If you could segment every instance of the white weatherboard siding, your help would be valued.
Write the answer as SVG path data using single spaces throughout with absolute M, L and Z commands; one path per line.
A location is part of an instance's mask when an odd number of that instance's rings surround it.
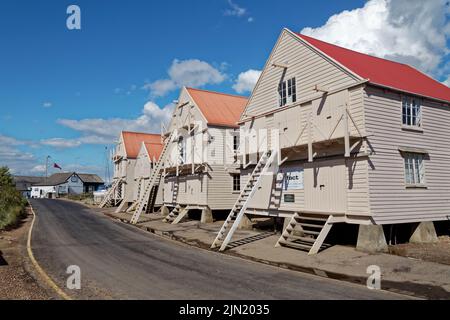
M 241 151 L 244 155 L 251 155 L 265 150 L 256 150 L 257 142 L 266 138 L 256 136 L 259 129 L 278 129 L 282 160 L 287 160 L 280 167 L 278 173 L 272 177 L 264 177 L 260 187 L 249 204 L 249 210 L 269 210 L 271 214 L 284 211 L 300 211 L 304 209 L 316 211 L 345 211 L 348 223 L 366 223 L 386 224 L 444 220 L 450 217 L 450 108 L 448 103 L 444 104 L 421 98 L 423 131 L 402 130 L 402 95 L 387 89 L 381 89 L 362 81 L 301 41 L 287 31 L 283 31 L 271 55 L 253 92 L 245 113 L 241 118 L 241 138 L 246 129 L 256 130 L 247 136 Z M 407 188 L 405 184 L 404 159 L 399 147 L 423 150 L 428 152 L 424 159 L 425 187 Z M 279 82 L 296 77 L 297 102 L 279 108 L 278 93 Z M 336 126 L 337 120 L 341 119 L 347 107 L 350 113 L 348 124 L 352 143 L 360 141 L 360 145 L 354 145 L 349 158 L 344 158 L 344 121 Z M 283 179 L 287 171 L 299 172 L 303 169 L 303 188 L 283 189 Z M 244 185 L 256 162 L 254 156 L 251 166 L 242 171 L 241 180 Z M 312 138 L 313 162 L 309 164 L 306 145 L 309 139 L 309 131 Z M 313 91 L 315 84 L 329 89 L 329 93 L 325 94 Z M 287 69 L 274 67 L 273 63 L 287 65 Z M 268 134 L 269 142 L 274 137 L 275 131 Z M 366 137 L 364 143 L 357 139 L 361 136 Z M 334 141 L 327 141 L 331 137 Z
M 178 205 L 207 206 L 213 210 L 231 210 L 239 194 L 232 191 L 232 173 L 238 172 L 239 163 L 234 162 L 234 155 L 231 149 L 233 145 L 233 137 L 227 130 L 234 130 L 218 126 L 208 125 L 195 102 L 184 87 L 179 98 L 181 109 L 175 108 L 169 130 L 178 130 L 179 135 L 184 133 L 185 159 L 184 168 L 180 170 L 177 177 L 173 169 L 176 165 L 178 158 L 178 138 L 168 146 L 169 158 L 166 162 L 166 168 L 172 168 L 173 171 L 164 178 L 163 203 L 172 207 Z M 201 127 L 196 127 L 194 135 L 189 135 L 185 127 L 189 124 L 201 123 Z M 207 167 L 203 169 L 202 173 L 197 172 L 192 174 L 192 162 L 196 168 L 203 163 L 207 163 Z M 199 131 L 208 128 L 204 133 Z
M 44 198 L 49 193 L 56 193 L 56 187 L 54 186 L 34 186 L 36 187 L 32 187 L 31 196 L 31 198 Z
M 286 31 L 283 31 L 270 57 L 257 85 L 246 109 L 246 113 L 250 115 L 260 115 L 278 108 L 278 85 L 283 74 L 283 69 L 271 66 L 274 63 L 287 63 L 289 67 L 287 68 L 284 79 L 289 79 L 296 76 L 297 94 L 297 101 L 303 101 L 318 95 L 312 88 L 316 85 L 324 86 L 333 89 L 349 86 L 358 82 L 355 78 L 334 65 L 305 44 L 298 38 Z
M 68 194 L 66 193 L 73 194 L 82 194 L 84 190 L 84 185 L 82 181 L 77 175 L 74 175 L 70 177 L 69 178 L 65 183 L 58 186 L 56 188 L 58 194 Z
M 143 194 L 145 190 L 145 186 L 151 172 L 151 163 L 148 156 L 147 150 L 144 144 L 142 144 L 141 148 L 137 157 L 135 167 L 133 190 L 133 201 L 138 200 L 138 196 Z
M 402 114 L 401 95 L 371 87 L 367 87 L 364 98 L 367 130 L 370 135 L 369 140 L 375 154 L 370 157 L 369 178 L 370 207 L 376 223 L 382 224 L 434 220 L 443 220 L 450 215 L 450 111 L 448 105 L 444 107 L 440 104 L 423 100 L 422 106 L 423 132 L 402 130 Z M 429 157 L 425 157 L 425 174 L 426 188 L 405 188 L 404 160 L 398 149 L 400 146 L 407 147 L 423 148 L 429 152 Z
M 207 191 L 208 203 L 209 207 L 213 210 L 230 210 L 233 206 L 236 201 L 240 191 L 233 191 L 233 178 L 232 174 L 239 174 L 239 170 L 231 169 L 227 170 L 224 166 L 218 165 L 212 165 L 209 174 L 211 178 L 208 182 L 208 187 Z M 241 183 L 241 188 L 243 187 Z
M 309 210 L 317 210 L 341 212 L 347 212 L 348 216 L 365 216 L 369 215 L 368 203 L 367 158 L 347 159 L 340 157 L 330 159 L 325 158 L 315 160 L 312 164 L 305 161 L 293 161 L 282 165 L 275 176 L 264 177 L 265 181 L 249 203 L 249 209 L 290 211 Z M 299 184 L 289 185 L 286 180 L 290 173 L 301 175 L 303 179 L 303 188 Z M 241 177 L 241 185 L 245 184 L 252 169 L 242 170 Z M 324 184 L 324 192 L 320 195 L 320 184 Z M 314 175 L 322 177 L 315 181 Z M 288 202 L 293 197 L 295 202 Z
M 125 177 L 125 183 L 122 187 L 124 191 L 123 191 L 125 201 L 132 202 L 134 197 L 135 183 L 135 171 L 136 159 L 128 159 L 125 161 L 123 161 L 125 166 L 124 166 L 126 174 Z
M 247 108 L 247 114 L 257 117 L 240 125 L 244 129 L 278 129 L 280 148 L 288 148 L 298 145 L 304 145 L 302 150 L 284 150 L 281 158 L 288 156 L 288 161 L 281 165 L 277 174 L 273 177 L 264 177 L 261 187 L 250 201 L 249 208 L 289 211 L 310 210 L 346 212 L 348 216 L 356 217 L 369 215 L 367 158 L 344 158 L 344 126 L 343 115 L 347 106 L 353 120 L 349 119 L 350 134 L 354 136 L 365 135 L 365 118 L 363 94 L 363 87 L 357 79 L 285 31 L 280 38 L 253 93 Z M 279 107 L 277 89 L 283 75 L 282 69 L 273 67 L 272 62 L 287 63 L 288 67 L 283 79 L 296 78 L 297 103 L 286 107 Z M 300 172 L 303 176 L 304 187 L 286 187 L 286 172 Z M 308 123 L 312 123 L 311 128 L 314 157 L 314 163 L 307 163 L 308 157 L 306 147 L 309 135 Z M 313 89 L 315 85 L 327 87 L 330 91 L 337 90 L 328 94 L 318 93 Z M 322 142 L 328 138 L 340 140 L 336 143 L 318 146 L 317 142 Z M 245 146 L 245 153 L 255 153 L 255 147 L 248 143 Z M 243 171 L 243 184 L 252 168 Z M 275 132 L 269 132 L 266 140 L 271 141 Z M 273 112 L 263 117 L 258 117 L 268 112 Z M 352 152 L 357 152 L 361 149 L 357 147 Z M 319 176 L 322 182 L 316 181 Z
M 197 175 L 181 175 L 177 177 L 175 176 L 165 177 L 163 201 L 165 205 L 174 206 L 177 204 L 186 205 L 192 205 L 207 206 L 207 194 L 206 187 L 209 179 L 206 174 Z

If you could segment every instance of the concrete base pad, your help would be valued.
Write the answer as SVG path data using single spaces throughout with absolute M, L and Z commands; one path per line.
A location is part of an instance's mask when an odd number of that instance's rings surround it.
M 212 223 L 214 222 L 212 212 L 210 208 L 203 208 L 201 214 L 201 218 L 200 222 L 203 223 Z
M 164 217 L 169 215 L 170 213 L 170 211 L 168 207 L 166 206 L 162 206 L 161 209 L 161 213 Z
M 372 253 L 379 252 L 388 252 L 388 247 L 384 233 L 382 225 L 360 225 L 359 228 L 357 244 L 356 250 Z
M 245 230 L 252 230 L 253 226 L 253 224 L 251 220 L 248 216 L 244 214 L 242 218 L 238 227 L 238 229 Z
M 435 228 L 433 222 L 421 222 L 417 227 L 414 232 L 409 241 L 412 243 L 434 243 L 438 241 L 438 239 Z

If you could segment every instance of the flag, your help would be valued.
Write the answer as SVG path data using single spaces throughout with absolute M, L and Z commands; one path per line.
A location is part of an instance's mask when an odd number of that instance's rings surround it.
M 62 170 L 62 168 L 56 163 L 54 163 L 53 166 L 55 168 Z

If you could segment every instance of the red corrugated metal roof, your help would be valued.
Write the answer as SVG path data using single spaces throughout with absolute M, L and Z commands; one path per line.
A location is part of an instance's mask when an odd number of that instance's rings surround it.
M 127 158 L 136 159 L 139 153 L 140 147 L 141 149 L 142 142 L 147 143 L 161 143 L 161 136 L 158 134 L 151 134 L 134 132 L 124 131 L 123 130 L 122 134 L 124 142 Z
M 402 91 L 441 100 L 450 101 L 450 88 L 443 84 L 427 76 L 419 71 L 408 65 L 368 55 L 344 48 L 300 34 L 296 34 L 301 38 L 359 76 L 366 79 L 371 83 L 393 88 Z
M 190 88 L 187 88 L 188 92 L 202 112 L 209 124 L 214 125 L 232 127 L 237 127 L 237 123 L 247 103 L 248 99 L 245 97 L 209 91 Z
M 147 152 L 149 156 L 149 160 L 152 161 L 154 159 L 158 160 L 162 152 L 163 146 L 163 144 L 161 143 L 144 143 L 145 146 L 147 150 Z

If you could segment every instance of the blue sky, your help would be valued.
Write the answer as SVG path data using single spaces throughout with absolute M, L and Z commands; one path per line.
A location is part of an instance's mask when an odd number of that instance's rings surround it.
M 42 175 L 46 155 L 50 155 L 64 169 L 104 174 L 105 149 L 121 129 L 157 130 L 170 111 L 172 101 L 177 98 L 180 86 L 186 84 L 219 91 L 248 95 L 257 73 L 263 66 L 282 28 L 287 27 L 296 31 L 303 30 L 319 37 L 371 53 L 409 62 L 443 82 L 448 79 L 449 60 L 448 53 L 448 31 L 442 31 L 442 23 L 448 26 L 448 5 L 443 8 L 431 6 L 424 12 L 438 16 L 428 22 L 436 31 L 436 42 L 425 41 L 412 28 L 381 32 L 375 21 L 368 25 L 364 15 L 390 20 L 398 8 L 384 0 L 314 1 L 282 0 L 245 1 L 241 0 L 146 1 L 98 0 L 45 0 L 39 1 L 3 0 L 0 10 L 0 165 L 9 165 L 15 173 Z M 373 43 L 384 42 L 385 32 L 392 37 L 413 37 L 430 54 L 417 60 L 414 55 L 396 45 L 372 46 L 365 41 L 353 42 L 370 34 L 367 40 Z M 66 9 L 72 3 L 81 8 L 81 30 L 68 30 L 66 26 Z M 342 44 L 340 24 L 351 31 Z M 334 15 L 338 18 L 334 24 L 326 22 Z

